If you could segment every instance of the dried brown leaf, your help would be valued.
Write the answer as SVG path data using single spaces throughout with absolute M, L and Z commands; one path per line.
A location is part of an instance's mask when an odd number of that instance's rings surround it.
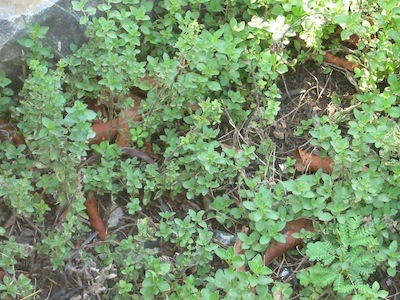
M 89 145 L 95 144 L 99 144 L 101 142 L 105 140 L 114 141 L 117 135 L 118 131 L 118 127 L 115 121 L 106 121 L 108 122 L 94 121 L 91 129 L 95 132 L 96 136 L 89 140 Z
M 324 61 L 326 62 L 337 66 L 338 67 L 346 69 L 349 71 L 354 72 L 354 69 L 357 68 L 361 68 L 361 66 L 359 64 L 350 62 L 346 59 L 344 58 L 338 57 L 328 52 L 325 54 Z
M 234 252 L 235 256 L 242 254 L 243 252 L 242 246 L 243 242 L 239 239 L 238 238 L 234 245 Z M 248 230 L 249 229 L 245 226 L 242 226 L 241 232 L 247 234 Z M 237 268 L 238 271 L 242 271 L 242 272 L 246 271 L 246 267 L 244 266 L 242 266 Z
M 140 121 L 141 117 L 138 112 L 140 105 L 141 98 L 135 94 L 130 94 L 123 97 L 126 98 L 132 98 L 135 103 L 134 107 L 125 111 L 121 111 L 118 116 L 118 118 L 105 122 L 103 122 L 96 120 L 93 122 L 92 129 L 95 133 L 95 137 L 89 140 L 89 145 L 95 144 L 99 144 L 102 140 L 107 140 L 111 142 L 117 141 L 116 142 L 120 147 L 124 147 L 128 146 L 131 141 L 131 136 L 129 130 L 129 126 L 131 121 Z M 113 101 L 119 102 L 121 97 L 115 96 Z
M 315 173 L 317 170 L 322 169 L 324 173 L 331 174 L 333 170 L 332 167 L 333 161 L 331 157 L 322 158 L 318 156 L 308 153 L 304 151 L 297 147 L 295 154 L 296 164 L 295 162 L 295 167 L 298 172 L 310 172 Z
M 0 269 L 0 282 L 1 282 L 4 276 L 8 274 L 2 269 Z
M 93 229 L 94 229 L 98 232 L 98 236 L 100 240 L 104 241 L 106 237 L 107 231 L 106 227 L 101 217 L 100 216 L 98 211 L 96 198 L 94 196 L 92 197 L 87 197 L 85 202 L 84 204 L 86 208 L 90 223 Z
M 288 222 L 282 232 L 286 238 L 286 242 L 282 243 L 275 241 L 270 245 L 264 255 L 264 264 L 268 265 L 275 259 L 294 247 L 303 243 L 302 239 L 294 238 L 292 234 L 300 232 L 303 228 L 307 231 L 314 231 L 313 225 L 311 220 L 305 218 L 301 218 Z

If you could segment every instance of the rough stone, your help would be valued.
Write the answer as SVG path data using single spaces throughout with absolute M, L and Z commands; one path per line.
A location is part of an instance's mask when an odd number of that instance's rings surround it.
M 72 9 L 71 0 L 2 0 L 0 3 L 0 70 L 4 70 L 9 78 L 12 79 L 17 86 L 21 84 L 18 79 L 22 73 L 23 55 L 24 48 L 18 44 L 17 39 L 22 38 L 26 38 L 28 35 L 27 23 L 32 25 L 39 23 L 50 28 L 43 44 L 53 47 L 53 51 L 56 59 L 62 58 L 70 53 L 70 43 L 81 45 L 85 40 L 84 32 L 85 28 L 79 24 L 80 14 Z M 102 3 L 104 0 L 90 0 L 87 4 L 95 7 L 98 3 Z

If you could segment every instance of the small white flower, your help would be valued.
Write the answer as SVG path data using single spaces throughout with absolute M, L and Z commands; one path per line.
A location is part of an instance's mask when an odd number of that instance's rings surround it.
M 274 41 L 278 41 L 282 39 L 289 29 L 291 25 L 285 24 L 285 17 L 283 16 L 278 16 L 276 19 L 269 22 L 267 27 L 269 32 L 272 33 L 272 37 Z
M 259 17 L 255 16 L 253 16 L 251 21 L 247 24 L 250 26 L 258 29 L 262 29 L 268 26 L 268 23 L 263 19 Z

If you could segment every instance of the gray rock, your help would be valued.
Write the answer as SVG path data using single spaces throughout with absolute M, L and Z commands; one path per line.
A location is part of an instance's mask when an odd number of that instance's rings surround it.
M 0 2 L 0 70 L 4 70 L 9 78 L 14 81 L 14 87 L 22 84 L 18 80 L 22 73 L 23 55 L 24 48 L 18 44 L 17 39 L 28 37 L 27 23 L 32 25 L 39 23 L 50 28 L 43 44 L 53 47 L 56 60 L 71 53 L 70 48 L 71 43 L 78 45 L 84 44 L 85 38 L 84 32 L 85 28 L 79 24 L 80 13 L 76 12 L 72 8 L 71 0 L 4 0 Z M 104 0 L 90 0 L 87 4 L 95 7 Z
M 232 234 L 223 231 L 217 230 L 215 230 L 214 233 L 214 239 L 219 243 L 225 246 L 232 246 L 235 244 L 236 240 L 236 236 Z

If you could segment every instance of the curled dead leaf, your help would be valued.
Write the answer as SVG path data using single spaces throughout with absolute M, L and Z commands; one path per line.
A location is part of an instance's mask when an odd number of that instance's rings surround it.
M 1 282 L 4 276 L 8 274 L 2 269 L 0 269 L 0 282 Z
M 242 246 L 243 242 L 239 239 L 237 239 L 234 245 L 234 254 L 237 255 L 241 255 L 243 252 Z M 244 264 L 243 266 L 237 267 L 236 270 L 241 272 L 245 272 L 246 271 L 246 267 Z M 242 226 L 241 231 L 243 233 L 247 234 L 249 229 L 245 226 Z M 249 290 L 254 294 L 256 294 L 256 288 L 251 286 L 250 285 Z
M 126 147 L 131 143 L 132 139 L 130 131 L 130 122 L 135 121 L 140 121 L 142 117 L 138 114 L 139 106 L 138 104 L 137 106 L 133 107 L 135 108 L 120 113 L 117 121 L 119 126 L 118 131 L 118 135 L 116 139 L 116 144 L 120 147 Z
M 239 239 L 237 239 L 234 245 L 234 252 L 235 256 L 241 255 L 243 252 L 242 246 L 243 242 Z M 247 234 L 248 230 L 249 229 L 245 226 L 242 226 L 241 231 L 243 233 Z M 242 272 L 246 271 L 246 267 L 244 266 L 242 266 L 237 268 L 237 271 L 241 271 Z
M 105 140 L 114 141 L 117 135 L 118 131 L 118 126 L 114 120 L 113 121 L 109 121 L 105 122 L 97 121 L 93 122 L 92 129 L 95 133 L 95 137 L 91 138 L 89 141 L 89 145 L 95 144 L 99 144 L 101 142 Z
M 303 243 L 302 239 L 300 239 L 293 237 L 293 233 L 299 233 L 303 228 L 307 231 L 315 231 L 311 220 L 305 218 L 301 218 L 288 222 L 282 232 L 286 238 L 286 242 L 282 243 L 275 241 L 269 246 L 264 255 L 264 264 L 267 266 L 275 259 L 294 247 Z
M 102 140 L 107 140 L 111 142 L 117 141 L 115 142 L 121 147 L 126 147 L 131 141 L 131 136 L 129 130 L 129 126 L 130 122 L 135 121 L 140 121 L 141 117 L 138 112 L 140 105 L 140 97 L 133 94 L 128 95 L 136 102 L 134 107 L 125 111 L 119 112 L 118 118 L 104 122 L 97 120 L 93 122 L 92 129 L 95 133 L 95 137 L 89 140 L 89 145 L 95 144 L 99 144 Z
M 236 152 L 237 153 L 241 151 L 241 149 L 232 145 L 231 145 L 224 143 L 221 142 L 220 145 L 221 149 L 234 149 Z
M 123 147 L 127 147 L 131 141 L 131 136 L 128 130 L 128 133 L 126 129 L 123 131 L 119 132 L 115 141 L 115 142 L 118 146 L 122 148 Z
M 357 68 L 361 68 L 361 66 L 359 64 L 355 63 L 353 63 L 344 58 L 338 57 L 328 52 L 327 52 L 324 57 L 324 61 L 327 63 L 329 63 L 337 66 L 338 67 L 347 69 L 349 71 L 354 72 L 354 69 Z
M 17 132 L 16 127 L 11 124 L 12 123 L 7 123 L 4 119 L 0 118 L 0 141 L 8 140 L 9 141 L 13 143 L 17 147 L 22 144 L 25 144 L 25 140 L 23 136 L 19 133 Z
M 104 241 L 106 238 L 107 230 L 105 225 L 99 214 L 97 206 L 97 202 L 95 197 L 91 197 L 87 197 L 85 202 L 84 203 L 85 206 L 89 217 L 90 224 L 94 230 L 95 229 L 98 233 L 98 236 L 100 240 Z
M 299 148 L 295 149 L 295 154 L 294 158 L 296 159 L 295 167 L 298 172 L 309 172 L 314 173 L 318 171 L 316 170 L 322 169 L 324 173 L 331 174 L 333 170 L 332 167 L 333 162 L 332 158 L 328 157 L 324 158 L 308 153 L 304 151 Z

